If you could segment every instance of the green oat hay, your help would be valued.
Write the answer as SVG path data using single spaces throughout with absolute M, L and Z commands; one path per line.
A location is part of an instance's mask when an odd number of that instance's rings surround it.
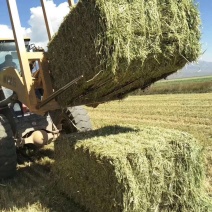
M 204 178 L 204 169 L 202 151 L 193 137 L 185 133 L 176 131 L 147 127 L 140 129 L 130 129 L 118 127 L 108 127 L 96 131 L 79 134 L 75 134 L 62 137 L 55 143 L 55 154 L 56 158 L 53 170 L 56 185 L 61 191 L 77 202 L 85 207 L 88 211 L 97 212 L 114 211 L 112 212 L 128 211 L 132 212 L 161 211 L 182 211 L 186 212 L 207 211 L 211 211 L 212 207 L 204 192 L 203 186 Z
M 200 18 L 198 10 L 193 0 L 126 0 L 80 0 L 65 18 L 58 31 L 48 45 L 48 54 L 52 76 L 53 87 L 57 90 L 80 75 L 84 75 L 84 79 L 59 96 L 57 100 L 62 106 L 72 105 L 70 106 L 104 102 L 123 98 L 130 92 L 139 88 L 143 89 L 158 80 L 164 78 L 182 68 L 185 64 L 196 60 L 200 53 Z

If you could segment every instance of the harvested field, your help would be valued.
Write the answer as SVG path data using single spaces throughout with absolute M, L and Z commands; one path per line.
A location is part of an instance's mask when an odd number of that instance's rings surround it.
M 204 77 L 186 78 L 182 79 L 166 80 L 159 81 L 154 84 L 144 91 L 138 90 L 133 93 L 133 95 L 141 95 L 160 94 L 166 94 L 185 93 L 207 93 L 212 92 L 212 76 L 207 76 L 209 77 Z
M 210 92 L 206 94 L 190 94 L 158 95 L 136 96 L 132 96 L 123 101 L 117 101 L 101 105 L 94 109 L 88 108 L 90 115 L 95 126 L 99 128 L 103 126 L 112 125 L 129 124 L 143 126 L 154 126 L 163 127 L 169 129 L 175 129 L 187 132 L 195 136 L 196 139 L 205 147 L 207 162 L 207 189 L 212 197 L 212 126 L 212 96 Z
M 124 0 L 80 0 L 78 3 L 65 18 L 58 31 L 48 45 L 48 54 L 54 87 L 56 91 L 69 82 L 83 74 L 85 78 L 81 80 L 75 85 L 58 97 L 58 101 L 62 106 L 83 104 L 84 105 L 99 102 L 104 102 L 116 99 L 122 99 L 126 94 L 139 88 L 143 89 L 156 81 L 161 79 L 182 68 L 186 63 L 191 62 L 197 59 L 200 53 L 200 20 L 197 8 L 193 0 L 181 0 L 177 1 L 165 0 L 136 0 L 132 1 Z
M 130 97 L 123 101 L 118 101 L 100 105 L 97 109 L 87 108 L 91 117 L 95 129 L 103 128 L 107 126 L 122 125 L 136 125 L 140 127 L 153 126 L 163 127 L 169 129 L 176 129 L 187 132 L 195 136 L 195 137 L 204 148 L 207 155 L 207 180 L 206 187 L 212 198 L 212 127 L 212 96 L 209 92 L 208 94 L 193 94 L 141 96 Z M 54 184 L 52 184 L 52 176 L 51 172 L 54 161 L 54 156 L 53 145 L 50 145 L 38 153 L 40 154 L 33 160 L 20 166 L 16 178 L 9 181 L 0 182 L 0 211 L 5 212 L 11 211 L 14 212 L 68 212 L 83 212 L 83 210 L 65 195 L 57 191 Z
M 212 211 L 212 204 L 206 196 L 204 188 L 204 180 L 205 176 L 202 151 L 193 137 L 185 133 L 157 128 L 144 127 L 142 128 L 113 126 L 115 127 L 106 127 L 96 131 L 70 135 L 61 137 L 55 144 L 55 163 L 53 167 L 53 173 L 58 189 L 69 197 L 85 207 L 88 211 L 97 212 L 102 212 L 109 211 L 113 212 L 128 211 L 134 212 L 159 211 L 181 211 L 185 212 L 196 211 Z

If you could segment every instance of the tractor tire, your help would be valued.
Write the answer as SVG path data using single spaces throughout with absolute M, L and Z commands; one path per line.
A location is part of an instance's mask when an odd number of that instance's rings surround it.
M 50 112 L 50 115 L 54 124 L 58 127 L 61 123 L 62 125 L 62 131 L 66 133 L 66 134 L 78 132 L 83 132 L 92 130 L 92 126 L 89 115 L 88 114 L 86 110 L 81 106 L 77 106 L 73 107 L 69 107 L 65 109 L 61 110 L 57 110 L 52 112 Z
M 4 179 L 13 177 L 14 176 L 16 172 L 17 160 L 16 149 L 15 142 L 13 138 L 13 132 L 12 132 L 10 124 L 7 119 L 4 115 L 0 115 L 0 179 Z

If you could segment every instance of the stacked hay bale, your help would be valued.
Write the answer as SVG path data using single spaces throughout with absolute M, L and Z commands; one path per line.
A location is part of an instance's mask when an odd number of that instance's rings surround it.
M 185 211 L 212 211 L 212 205 L 205 195 L 203 187 L 204 175 L 204 170 L 202 154 L 202 150 L 197 144 L 195 140 L 192 136 L 181 132 L 156 128 L 141 128 L 143 129 L 124 127 L 105 127 L 105 128 L 91 132 L 79 134 L 75 134 L 62 137 L 55 144 L 55 163 L 53 169 L 56 184 L 61 191 L 85 207 L 88 211 L 97 212 L 102 212 L 109 211 L 113 212 L 128 211 L 132 212 L 161 211 Z
M 58 31 L 51 41 L 48 46 L 48 53 L 54 88 L 57 90 L 80 75 L 84 75 L 84 79 L 74 86 L 58 97 L 58 101 L 62 106 L 73 105 L 91 104 L 97 102 L 103 102 L 123 98 L 126 94 L 139 88 L 145 88 L 154 82 L 167 76 L 182 68 L 186 63 L 194 61 L 198 58 L 200 51 L 200 32 L 199 28 L 200 22 L 199 14 L 193 0 L 180 0 L 176 1 L 168 0 L 104 0 L 80 0 L 77 4 L 65 18 Z

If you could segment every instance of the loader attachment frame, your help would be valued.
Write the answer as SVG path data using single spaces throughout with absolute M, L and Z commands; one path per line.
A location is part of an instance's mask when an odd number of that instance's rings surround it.
M 16 0 L 7 0 L 7 2 L 11 23 L 15 42 L 18 56 L 20 64 L 21 76 L 17 70 L 11 67 L 7 68 L 0 72 L 0 85 L 5 87 L 14 91 L 17 95 L 18 100 L 25 104 L 29 108 L 30 112 L 38 114 L 43 115 L 50 110 L 54 110 L 60 108 L 59 104 L 55 100 L 52 96 L 55 97 L 54 92 L 51 81 L 49 66 L 47 56 L 45 52 L 27 52 L 25 46 L 22 31 Z M 53 37 L 53 33 L 46 8 L 46 0 L 41 0 L 41 4 L 44 16 L 45 23 L 49 40 Z M 37 75 L 33 77 L 30 69 L 29 63 L 33 61 L 38 61 L 39 66 L 39 70 Z M 43 93 L 42 100 L 36 97 L 35 90 L 39 88 L 42 88 L 44 92 Z M 70 7 L 74 5 L 74 0 L 68 0 L 68 2 Z

